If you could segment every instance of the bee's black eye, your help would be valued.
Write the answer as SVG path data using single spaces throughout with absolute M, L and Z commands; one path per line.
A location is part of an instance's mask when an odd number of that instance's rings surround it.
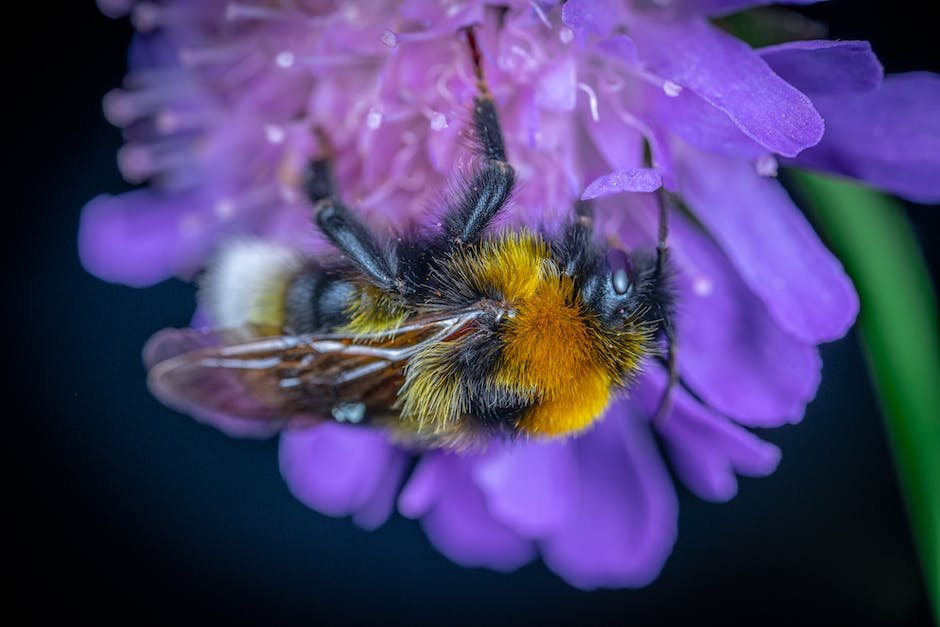
M 623 295 L 627 293 L 630 288 L 631 278 L 631 274 L 630 259 L 623 251 L 614 249 L 608 253 L 608 262 L 610 269 L 611 285 L 615 293 L 619 295 Z
M 612 284 L 615 292 L 621 295 L 626 293 L 629 288 L 629 280 L 625 269 L 621 268 L 615 271 L 612 275 Z

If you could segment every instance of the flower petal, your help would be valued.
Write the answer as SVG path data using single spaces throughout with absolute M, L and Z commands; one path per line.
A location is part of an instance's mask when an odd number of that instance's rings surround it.
M 282 433 L 279 451 L 280 470 L 292 494 L 309 507 L 331 516 L 358 514 L 356 520 L 368 528 L 379 526 L 389 515 L 404 469 L 405 454 L 391 444 L 384 432 L 331 423 L 325 423 L 311 428 L 288 430 Z
M 497 520 L 511 527 L 525 537 L 542 537 L 554 531 L 565 522 L 573 508 L 573 502 L 579 487 L 578 469 L 573 445 L 569 442 L 521 442 L 501 447 L 498 451 L 479 462 L 474 469 L 475 482 L 485 493 L 489 510 Z
M 827 119 L 827 132 L 819 145 L 801 154 L 790 163 L 856 178 L 914 201 L 928 204 L 940 202 L 940 117 L 940 75 L 923 72 L 887 76 L 880 89 L 868 93 L 816 96 L 812 99 Z
M 627 124 L 617 116 L 608 102 L 602 99 L 598 101 L 600 114 L 596 120 L 591 117 L 588 111 L 585 112 L 583 125 L 585 130 L 591 139 L 593 145 L 603 157 L 607 164 L 607 170 L 624 170 L 641 167 L 643 159 L 643 137 L 638 130 Z
M 582 201 L 623 192 L 652 192 L 662 186 L 662 178 L 656 170 L 647 168 L 633 168 L 609 173 L 592 181 L 586 188 L 581 197 Z
M 136 287 L 144 287 L 161 281 L 175 274 L 193 271 L 209 247 L 215 231 L 201 229 L 198 203 L 187 197 L 161 197 L 147 190 L 138 190 L 115 196 L 101 195 L 90 201 L 83 210 L 78 237 L 79 255 L 86 270 L 105 280 L 124 283 Z
M 680 270 L 679 281 L 681 289 L 676 322 L 681 350 L 680 367 L 685 381 L 710 405 L 746 425 L 770 427 L 801 420 L 806 405 L 813 399 L 820 379 L 821 363 L 817 348 L 783 330 L 769 314 L 767 308 L 747 287 L 713 241 L 678 214 L 670 217 L 671 251 Z
M 532 560 L 536 556 L 535 544 L 494 519 L 488 510 L 484 495 L 473 479 L 473 466 L 480 461 L 476 456 L 436 452 L 427 454 L 422 458 L 413 477 L 406 486 L 399 501 L 399 509 L 405 516 L 422 515 L 421 524 L 433 545 L 451 560 L 465 566 L 483 566 L 502 571 L 511 571 Z
M 641 19 L 631 32 L 643 60 L 662 77 L 687 88 L 723 112 L 747 135 L 771 151 L 788 156 L 796 155 L 802 150 L 819 142 L 824 130 L 823 121 L 808 98 L 775 74 L 770 68 L 748 45 L 721 31 L 702 19 L 667 20 Z
M 759 176 L 751 164 L 721 156 L 699 152 L 686 147 L 678 165 L 681 193 L 687 204 L 720 245 L 743 280 L 765 303 L 771 315 L 781 327 L 804 342 L 814 344 L 842 337 L 853 323 L 858 311 L 858 297 L 840 262 L 826 249 L 802 214 L 776 180 Z
M 574 57 L 569 57 L 549 66 L 540 76 L 535 93 L 535 103 L 539 106 L 549 110 L 564 111 L 570 111 L 574 109 L 577 98 L 577 65 Z
M 564 24 L 574 30 L 606 36 L 619 24 L 623 17 L 623 3 L 616 0 L 569 0 L 562 6 L 562 20 Z
M 574 442 L 581 477 L 577 505 L 567 522 L 555 533 L 541 542 L 544 562 L 555 572 L 577 587 L 588 589 L 602 587 L 643 586 L 657 576 L 675 541 L 678 504 L 674 488 L 653 440 L 648 424 L 633 414 L 627 400 L 620 400 L 609 409 L 606 416 L 593 430 Z
M 687 487 L 702 499 L 713 501 L 728 501 L 737 494 L 737 473 L 745 476 L 758 477 L 770 475 L 776 468 L 780 459 L 780 450 L 694 400 L 683 388 L 677 387 L 673 392 L 672 410 L 665 418 L 659 430 L 675 471 Z M 653 415 L 658 407 L 666 376 L 659 368 L 637 382 L 633 396 L 637 404 Z
M 875 89 L 881 84 L 884 74 L 882 66 L 866 41 L 842 41 L 813 40 L 789 42 L 756 50 L 779 76 L 801 91 L 808 94 L 835 94 L 870 91 Z

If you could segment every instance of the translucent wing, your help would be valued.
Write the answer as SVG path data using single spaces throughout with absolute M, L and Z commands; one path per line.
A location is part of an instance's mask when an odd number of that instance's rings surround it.
M 294 336 L 289 335 L 239 340 L 237 331 L 166 329 L 156 334 L 144 348 L 144 359 L 149 369 L 148 380 L 151 392 L 168 406 L 215 425 L 221 420 L 240 419 L 264 423 L 271 432 L 289 423 L 330 419 L 356 423 L 381 421 L 397 415 L 393 408 L 404 377 L 404 369 L 409 359 L 423 347 L 463 334 L 470 323 L 481 313 L 477 310 L 464 310 L 457 314 L 417 316 L 394 331 L 371 335 L 317 334 Z

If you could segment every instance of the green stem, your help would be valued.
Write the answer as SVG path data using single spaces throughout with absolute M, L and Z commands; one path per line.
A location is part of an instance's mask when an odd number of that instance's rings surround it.
M 813 219 L 853 279 L 862 303 L 858 325 L 871 374 L 880 399 L 920 554 L 927 588 L 938 623 L 940 623 L 940 346 L 936 297 L 914 234 L 905 216 L 903 206 L 896 200 L 853 183 L 795 170 L 791 176 Z

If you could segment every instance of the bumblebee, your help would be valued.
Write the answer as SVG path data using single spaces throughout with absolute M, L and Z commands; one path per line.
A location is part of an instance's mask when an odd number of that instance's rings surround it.
M 646 360 L 667 355 L 672 382 L 676 377 L 665 225 L 666 207 L 661 199 L 659 246 L 655 252 L 607 250 L 594 241 L 589 208 L 579 203 L 576 217 L 552 236 L 528 230 L 489 232 L 488 227 L 512 193 L 516 177 L 507 157 L 495 104 L 484 79 L 479 49 L 472 30 L 466 32 L 477 84 L 472 119 L 480 160 L 444 213 L 440 230 L 381 242 L 341 203 L 333 182 L 329 148 L 311 162 L 304 188 L 313 206 L 316 226 L 342 255 L 336 259 L 316 258 L 264 241 L 238 241 L 227 246 L 206 274 L 200 294 L 202 305 L 220 330 L 166 329 L 153 337 L 145 349 L 151 391 L 167 405 L 195 416 L 219 415 L 272 422 L 284 426 L 331 420 L 387 428 L 398 440 L 428 447 L 454 447 L 493 437 L 559 437 L 583 431 L 602 415 L 614 394 L 630 385 Z M 669 388 L 658 413 L 665 413 Z M 329 146 L 322 132 L 320 146 Z

